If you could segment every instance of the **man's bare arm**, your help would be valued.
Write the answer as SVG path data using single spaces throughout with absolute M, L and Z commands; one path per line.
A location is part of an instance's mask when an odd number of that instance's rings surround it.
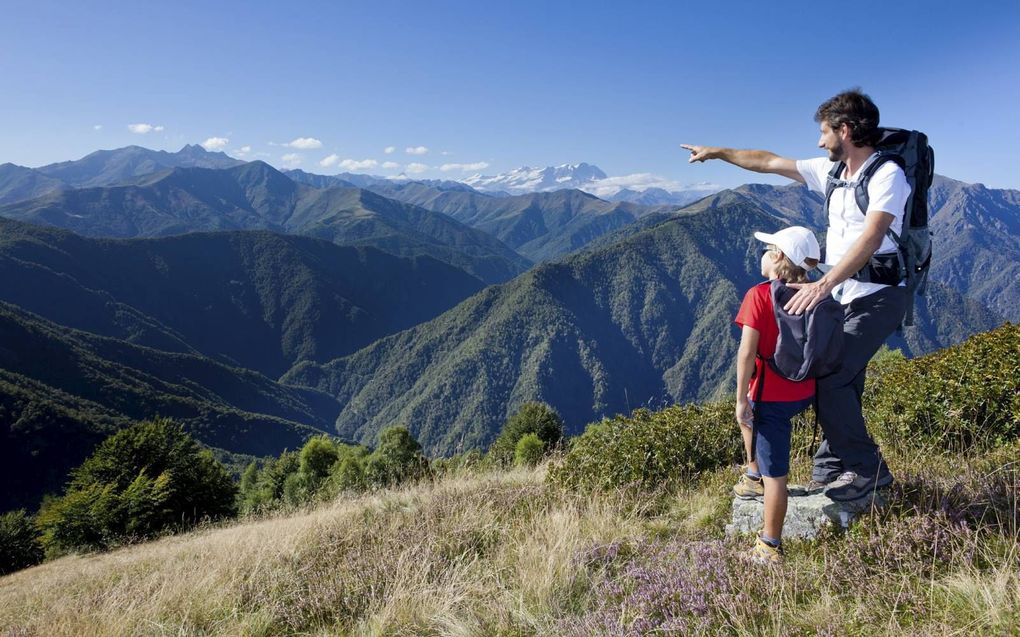
M 777 174 L 804 183 L 805 181 L 797 169 L 795 160 L 782 157 L 768 151 L 756 150 L 745 150 L 682 144 L 681 147 L 692 152 L 688 162 L 701 162 L 712 159 L 719 159 L 748 170 L 761 173 Z

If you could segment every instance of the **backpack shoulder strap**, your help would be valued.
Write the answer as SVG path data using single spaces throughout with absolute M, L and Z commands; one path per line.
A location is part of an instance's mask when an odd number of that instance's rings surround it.
M 846 184 L 839 177 L 843 173 L 845 166 L 845 162 L 836 162 L 829 172 L 827 177 L 823 212 L 828 214 L 829 201 L 835 188 Z
M 868 192 L 868 186 L 872 178 L 879 168 L 887 162 L 893 161 L 903 169 L 903 159 L 896 154 L 883 151 L 878 151 L 877 156 L 872 162 L 865 167 L 857 179 L 855 189 L 855 200 L 862 214 L 866 214 L 870 203 L 870 198 Z M 899 243 L 898 236 L 893 238 Z

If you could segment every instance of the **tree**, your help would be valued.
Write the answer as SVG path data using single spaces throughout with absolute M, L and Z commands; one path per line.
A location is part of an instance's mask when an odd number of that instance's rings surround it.
M 38 531 L 30 516 L 26 515 L 25 510 L 16 510 L 0 515 L 0 576 L 41 562 L 43 558 L 43 550 L 38 538 Z
M 503 466 L 509 466 L 514 459 L 515 450 L 520 439 L 527 434 L 534 434 L 543 442 L 543 453 L 547 452 L 559 443 L 563 436 L 563 421 L 554 409 L 545 403 L 529 402 L 521 406 L 518 411 L 505 422 L 499 435 L 490 447 L 489 456 L 492 461 Z
M 104 548 L 115 542 L 133 538 L 150 537 L 178 527 L 187 527 L 205 518 L 217 518 L 232 515 L 235 510 L 236 487 L 226 469 L 175 423 L 168 419 L 158 418 L 131 426 L 107 438 L 83 464 L 74 471 L 65 495 L 45 503 L 39 514 L 39 523 L 47 550 L 53 553 Z
M 329 475 L 331 467 L 338 461 L 340 454 L 337 444 L 327 436 L 323 435 L 314 437 L 308 440 L 300 451 L 299 460 L 299 470 L 304 476 L 309 487 L 313 490 Z
M 406 480 L 421 477 L 427 473 L 429 465 L 418 442 L 405 426 L 391 426 L 381 432 L 379 445 L 366 460 L 365 473 L 368 481 L 377 486 L 395 485 Z

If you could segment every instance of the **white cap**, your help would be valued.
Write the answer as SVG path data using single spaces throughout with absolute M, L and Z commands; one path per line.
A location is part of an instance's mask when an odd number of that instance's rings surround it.
M 812 269 L 804 261 L 808 258 L 820 260 L 820 248 L 814 233 L 806 228 L 798 226 L 792 226 L 771 234 L 760 232 L 755 232 L 754 237 L 762 242 L 777 246 L 794 264 L 807 270 Z

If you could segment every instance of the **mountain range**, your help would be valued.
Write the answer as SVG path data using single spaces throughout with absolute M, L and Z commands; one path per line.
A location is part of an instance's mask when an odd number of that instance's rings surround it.
M 348 247 L 313 238 L 275 234 L 264 231 L 200 233 L 146 240 L 117 240 L 86 238 L 67 231 L 0 219 L 0 299 L 66 326 L 170 352 L 197 354 L 276 378 L 300 360 L 326 361 L 355 351 L 384 336 L 432 318 L 484 287 L 481 282 L 461 270 L 427 256 L 401 258 L 370 247 Z
M 347 174 L 332 177 L 294 171 L 282 173 L 259 161 L 221 166 L 157 166 L 156 161 L 221 161 L 197 146 L 162 154 L 133 147 L 38 169 L 0 166 L 1 218 L 0 241 L 0 427 L 6 463 L 26 475 L 11 506 L 30 505 L 107 432 L 155 413 L 179 417 L 206 444 L 223 452 L 272 456 L 325 429 L 352 441 L 374 444 L 381 427 L 406 424 L 432 455 L 488 445 L 507 416 L 528 400 L 546 400 L 560 412 L 573 434 L 595 419 L 643 406 L 714 397 L 732 391 L 735 336 L 731 321 L 744 290 L 757 281 L 757 245 L 751 233 L 794 223 L 824 230 L 820 198 L 800 186 L 749 185 L 707 196 L 685 207 L 605 201 L 575 188 L 523 194 L 481 192 L 459 182 L 391 180 Z M 889 341 L 911 355 L 931 351 L 1020 316 L 1020 193 L 937 178 L 930 195 L 936 255 L 929 294 L 917 307 L 917 325 Z
M 530 267 L 531 262 L 489 235 L 469 227 L 449 217 L 383 197 L 361 188 L 318 189 L 297 183 L 265 163 L 257 161 L 223 169 L 195 168 L 175 168 L 139 177 L 121 185 L 56 191 L 38 198 L 0 206 L 0 216 L 64 228 L 86 236 L 126 238 L 166 236 L 188 232 L 258 229 L 316 237 L 345 245 L 371 245 L 400 256 L 428 255 L 460 268 L 486 283 L 505 281 Z
M 133 146 L 112 150 L 102 150 L 94 152 L 78 160 L 60 162 L 33 169 L 7 163 L 0 165 L 0 205 L 38 197 L 52 192 L 74 188 L 108 186 L 175 167 L 228 168 L 245 163 L 220 152 L 210 152 L 198 145 L 186 145 L 179 152 L 156 151 L 137 146 Z

